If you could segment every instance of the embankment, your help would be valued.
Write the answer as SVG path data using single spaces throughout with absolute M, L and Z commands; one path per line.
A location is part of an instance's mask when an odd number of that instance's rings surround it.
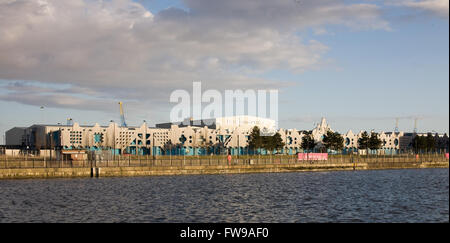
M 258 173 L 273 173 L 290 172 L 313 171 L 362 170 L 391 169 L 424 168 L 449 168 L 449 161 L 419 162 L 411 161 L 413 162 L 389 162 L 333 163 L 306 163 L 284 164 L 246 165 L 201 165 L 179 166 L 134 166 L 83 168 L 26 168 L 0 169 L 0 179 L 48 178 L 63 178 L 86 177 L 112 177 L 135 176 L 152 176 L 175 175 L 212 174 Z

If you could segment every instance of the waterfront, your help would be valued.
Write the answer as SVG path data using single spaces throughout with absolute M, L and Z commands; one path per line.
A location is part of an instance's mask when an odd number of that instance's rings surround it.
M 266 222 L 444 222 L 449 222 L 449 177 L 448 168 L 438 169 L 370 170 L 364 171 L 306 172 L 282 173 L 169 176 L 141 177 L 103 178 L 4 180 L 0 181 L 0 222 Z

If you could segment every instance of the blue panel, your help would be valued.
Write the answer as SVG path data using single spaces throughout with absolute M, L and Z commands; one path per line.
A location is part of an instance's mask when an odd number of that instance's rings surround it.
M 94 134 L 94 143 L 100 143 L 101 141 L 101 137 L 102 139 L 101 134 Z

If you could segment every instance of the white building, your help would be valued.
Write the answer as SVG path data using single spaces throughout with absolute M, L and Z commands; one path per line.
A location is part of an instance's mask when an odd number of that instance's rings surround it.
M 92 151 L 113 151 L 118 154 L 128 153 L 133 154 L 150 154 L 155 155 L 172 154 L 177 155 L 212 154 L 245 154 L 254 152 L 248 147 L 250 133 L 255 125 L 261 128 L 274 128 L 275 122 L 271 120 L 245 116 L 231 118 L 227 117 L 216 119 L 213 125 L 179 125 L 167 123 L 159 127 L 148 127 L 146 123 L 135 127 L 122 127 L 112 122 L 107 126 L 101 126 L 97 124 L 90 126 L 80 125 L 76 122 L 71 125 L 34 125 L 27 128 L 14 128 L 6 132 L 6 141 L 10 144 L 34 150 L 53 149 L 82 149 Z M 410 148 L 413 136 L 409 133 L 380 132 L 379 137 L 383 142 L 382 153 L 390 153 Z M 306 132 L 293 129 L 278 129 L 285 146 L 279 153 L 294 154 L 298 152 L 303 152 L 301 145 Z M 318 125 L 310 131 L 314 139 L 318 144 L 317 148 L 320 149 L 322 140 L 327 131 L 333 131 L 324 117 Z M 343 135 L 345 152 L 355 152 L 358 147 L 358 140 L 364 131 L 355 134 L 351 130 Z M 448 136 L 444 135 L 442 140 L 448 144 Z
M 230 117 L 226 117 L 216 118 L 215 122 L 216 124 L 216 128 L 221 129 L 219 128 L 228 129 L 234 129 L 239 127 L 243 129 L 251 129 L 256 126 L 257 126 L 261 129 L 266 129 L 272 131 L 276 131 L 276 123 L 274 120 L 252 116 L 234 116 Z

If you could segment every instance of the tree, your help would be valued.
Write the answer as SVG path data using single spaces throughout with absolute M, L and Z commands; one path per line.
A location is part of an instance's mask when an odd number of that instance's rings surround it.
M 417 153 L 422 150 L 425 150 L 427 147 L 426 138 L 422 136 L 416 135 L 413 140 L 412 143 L 412 147 L 415 149 L 416 153 Z
M 364 131 L 361 136 L 358 140 L 358 149 L 367 149 L 369 148 L 369 144 L 370 138 L 367 132 L 365 131 Z
M 377 150 L 381 148 L 383 143 L 384 142 L 380 139 L 379 138 L 377 133 L 371 133 L 371 135 L 368 142 L 368 148 L 370 148 L 372 150 Z
M 275 149 L 277 151 L 285 146 L 285 144 L 282 139 L 280 134 L 278 133 L 277 133 L 272 136 L 262 136 L 262 148 L 266 149 L 267 152 L 268 150 L 271 154 Z
M 303 138 L 302 136 L 301 148 L 305 150 L 313 150 L 316 146 L 317 144 L 314 139 L 311 133 L 307 132 L 305 132 Z
M 449 139 L 447 134 L 445 134 L 441 137 L 439 137 L 436 133 L 436 148 L 440 150 L 448 151 L 449 145 Z
M 171 140 L 170 140 L 166 142 L 163 147 L 164 154 L 167 155 L 167 154 L 171 155 L 172 151 L 172 150 L 175 146 L 172 142 Z
M 249 143 L 248 141 L 249 148 L 253 149 L 251 150 L 256 150 L 262 148 L 263 146 L 263 138 L 260 134 L 260 130 L 259 127 L 255 126 L 252 130 L 252 131 L 249 137 Z
M 322 142 L 324 144 L 325 148 L 333 150 L 338 151 L 342 150 L 344 147 L 344 139 L 339 133 L 328 130 L 323 139 Z
M 432 134 L 430 133 L 428 133 L 426 138 L 425 139 L 425 146 L 427 151 L 431 151 L 435 149 L 436 147 L 436 141 Z
M 276 134 L 272 136 L 271 140 L 273 141 L 271 141 L 273 148 L 277 151 L 278 151 L 284 147 L 285 145 L 285 144 L 282 139 L 280 134 L 277 132 Z
M 221 141 L 217 141 L 219 142 L 216 142 L 213 146 L 214 153 L 216 153 L 220 155 L 224 154 L 227 150 L 223 142 Z
M 324 136 L 322 140 L 322 144 L 324 145 L 326 149 L 331 149 L 333 142 L 333 136 L 334 136 L 333 132 L 332 132 L 328 130 Z

